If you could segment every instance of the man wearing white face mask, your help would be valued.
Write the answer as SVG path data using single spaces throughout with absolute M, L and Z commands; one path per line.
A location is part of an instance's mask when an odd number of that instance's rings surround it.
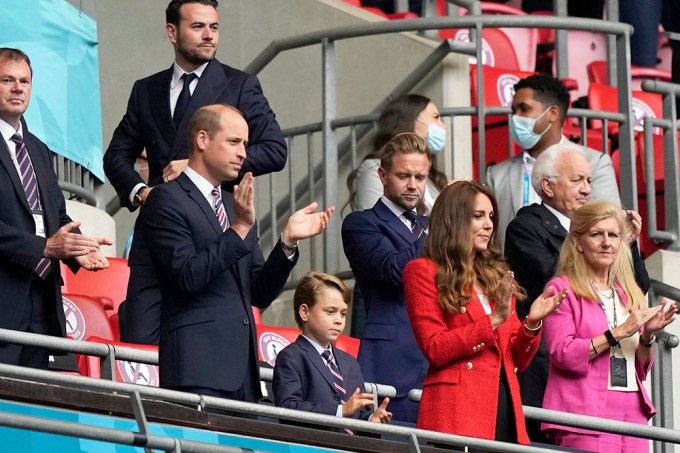
M 508 225 L 521 207 L 541 202 L 540 198 L 531 186 L 531 175 L 534 163 L 540 154 L 554 144 L 567 142 L 568 140 L 562 133 L 562 128 L 569 105 L 569 93 L 562 83 L 554 77 L 543 74 L 536 74 L 520 80 L 514 87 L 515 91 L 512 106 L 513 114 L 509 122 L 510 132 L 513 139 L 525 151 L 509 159 L 487 169 L 487 185 L 495 192 L 499 206 L 498 223 L 500 246 L 504 247 L 505 232 Z M 611 159 L 607 154 L 585 147 L 580 147 L 590 164 L 592 171 L 592 190 L 591 199 L 606 199 L 620 206 L 620 198 Z

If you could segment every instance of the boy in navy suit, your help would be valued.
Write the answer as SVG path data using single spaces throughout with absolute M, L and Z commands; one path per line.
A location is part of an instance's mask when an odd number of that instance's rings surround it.
M 345 325 L 350 297 L 350 292 L 343 282 L 335 276 L 311 271 L 301 279 L 294 294 L 295 319 L 302 332 L 295 341 L 277 355 L 274 371 L 273 389 L 276 406 L 325 414 L 362 419 L 378 423 L 390 423 L 392 414 L 386 410 L 390 398 L 385 398 L 376 411 L 372 412 L 373 394 L 363 392 L 364 380 L 357 362 L 352 356 L 332 346 L 333 342 L 341 335 Z

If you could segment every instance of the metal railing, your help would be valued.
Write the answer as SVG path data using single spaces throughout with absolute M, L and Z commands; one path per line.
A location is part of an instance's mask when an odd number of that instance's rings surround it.
M 269 209 L 258 208 L 258 212 L 268 212 L 261 224 L 263 234 L 274 237 L 276 233 L 266 229 L 277 223 L 278 213 L 295 211 L 296 207 L 292 203 L 313 195 L 325 206 L 341 206 L 343 201 L 338 198 L 338 167 L 351 158 L 356 163 L 356 142 L 362 139 L 367 129 L 349 129 L 343 142 L 339 142 L 339 132 L 344 125 L 354 123 L 353 118 L 337 119 L 337 105 L 335 52 L 334 43 L 341 40 L 401 32 L 463 28 L 471 28 L 471 38 L 477 62 L 482 60 L 481 32 L 483 28 L 545 28 L 559 30 L 583 30 L 605 34 L 611 37 L 615 48 L 615 57 L 619 62 L 617 73 L 619 116 L 619 143 L 622 154 L 620 174 L 622 182 L 621 193 L 624 206 L 635 209 L 637 205 L 637 189 L 635 185 L 635 169 L 632 158 L 633 130 L 630 122 L 631 112 L 629 37 L 632 29 L 629 25 L 590 19 L 574 19 L 562 17 L 516 16 L 486 16 L 436 17 L 381 22 L 343 27 L 275 40 L 246 67 L 246 71 L 257 74 L 282 52 L 320 44 L 323 58 L 320 70 L 322 74 L 322 121 L 286 131 L 292 160 L 297 152 L 291 145 L 302 138 L 311 154 L 316 132 L 320 135 L 322 154 L 314 158 L 308 158 L 309 166 L 308 180 L 296 182 L 290 165 L 287 173 L 270 176 L 270 187 L 293 186 L 296 190 L 283 196 L 273 189 Z M 331 274 L 340 270 L 340 217 L 335 215 L 323 237 L 322 266 L 314 265 L 315 269 L 322 268 Z M 484 179 L 486 158 L 484 137 L 486 128 L 483 120 L 493 110 L 480 103 L 472 112 L 478 117 L 479 157 L 479 178 Z M 484 99 L 483 68 L 477 64 L 478 99 Z M 448 43 L 450 52 L 470 54 L 471 48 Z M 371 114 L 377 114 L 392 97 L 392 92 Z M 434 53 L 443 49 L 441 44 L 430 57 L 435 60 Z M 285 184 L 276 184 L 278 178 L 284 178 Z M 316 190 L 321 185 L 321 194 Z
M 0 376 L 73 386 L 80 388 L 108 391 L 131 395 L 137 425 L 144 428 L 148 425 L 139 395 L 151 398 L 213 408 L 230 410 L 331 426 L 385 434 L 403 435 L 410 439 L 414 437 L 416 447 L 418 438 L 430 441 L 484 448 L 491 448 L 495 451 L 543 451 L 538 449 L 483 440 L 392 426 L 387 427 L 366 422 L 236 401 L 133 384 L 115 382 L 115 372 L 113 368 L 116 360 L 129 360 L 154 365 L 158 364 L 158 353 L 126 347 L 95 343 L 0 329 L 0 342 L 4 342 L 42 347 L 69 352 L 98 356 L 111 368 L 110 380 L 67 375 L 46 371 L 0 364 Z M 680 343 L 677 337 L 660 331 L 657 336 L 660 345 L 658 358 L 654 365 L 653 396 L 659 411 L 658 422 L 665 427 L 653 427 L 524 406 L 523 410 L 527 419 L 593 430 L 647 438 L 657 442 L 657 452 L 668 451 L 668 442 L 680 444 L 680 431 L 672 430 L 673 416 L 672 405 L 664 404 L 664 400 L 672 401 L 672 374 L 670 350 Z M 658 303 L 658 298 L 665 297 L 680 301 L 680 290 L 653 280 L 650 295 L 653 304 Z M 376 406 L 379 398 L 394 397 L 396 390 L 390 386 L 366 383 L 366 388 L 373 393 Z M 42 431 L 50 426 L 48 420 L 39 420 L 34 424 L 27 419 L 22 419 L 19 426 L 7 425 Z M 79 436 L 80 429 L 68 434 L 69 425 L 58 424 L 56 433 Z M 272 381 L 272 369 L 261 368 L 261 378 L 266 381 Z M 416 402 L 420 401 L 421 390 L 415 389 L 409 392 L 409 398 Z M 155 438 L 150 438 L 156 448 L 164 449 L 168 444 Z M 91 436 L 107 436 L 112 433 L 104 429 L 92 431 Z M 117 436 L 109 441 L 123 443 L 129 437 Z M 0 416 L 0 425 L 10 423 L 5 416 Z M 81 436 L 101 440 L 113 438 Z M 140 435 L 145 436 L 148 430 L 143 428 Z
M 643 126 L 644 134 L 644 169 L 646 177 L 646 185 L 648 216 L 648 231 L 651 238 L 667 242 L 669 250 L 680 251 L 680 183 L 678 175 L 680 164 L 678 153 L 678 133 L 679 123 L 677 119 L 677 96 L 680 96 L 680 85 L 657 81 L 646 80 L 642 82 L 642 90 L 662 95 L 662 104 L 663 118 L 645 118 Z M 659 230 L 657 220 L 657 212 L 655 162 L 658 157 L 654 144 L 655 128 L 663 129 L 663 148 L 661 154 L 664 164 L 663 186 L 664 200 L 664 216 L 665 226 L 664 230 Z

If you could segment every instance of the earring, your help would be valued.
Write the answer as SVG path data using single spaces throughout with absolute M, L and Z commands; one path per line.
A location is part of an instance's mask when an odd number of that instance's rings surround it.
M 579 251 L 577 252 L 583 253 L 583 249 L 581 248 L 576 249 Z

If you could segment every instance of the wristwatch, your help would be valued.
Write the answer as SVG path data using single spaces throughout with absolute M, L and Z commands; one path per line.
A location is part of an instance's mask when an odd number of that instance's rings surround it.
M 133 197 L 133 204 L 138 207 L 143 205 L 143 200 L 141 196 L 144 190 L 148 188 L 148 186 L 142 186 L 135 194 Z

